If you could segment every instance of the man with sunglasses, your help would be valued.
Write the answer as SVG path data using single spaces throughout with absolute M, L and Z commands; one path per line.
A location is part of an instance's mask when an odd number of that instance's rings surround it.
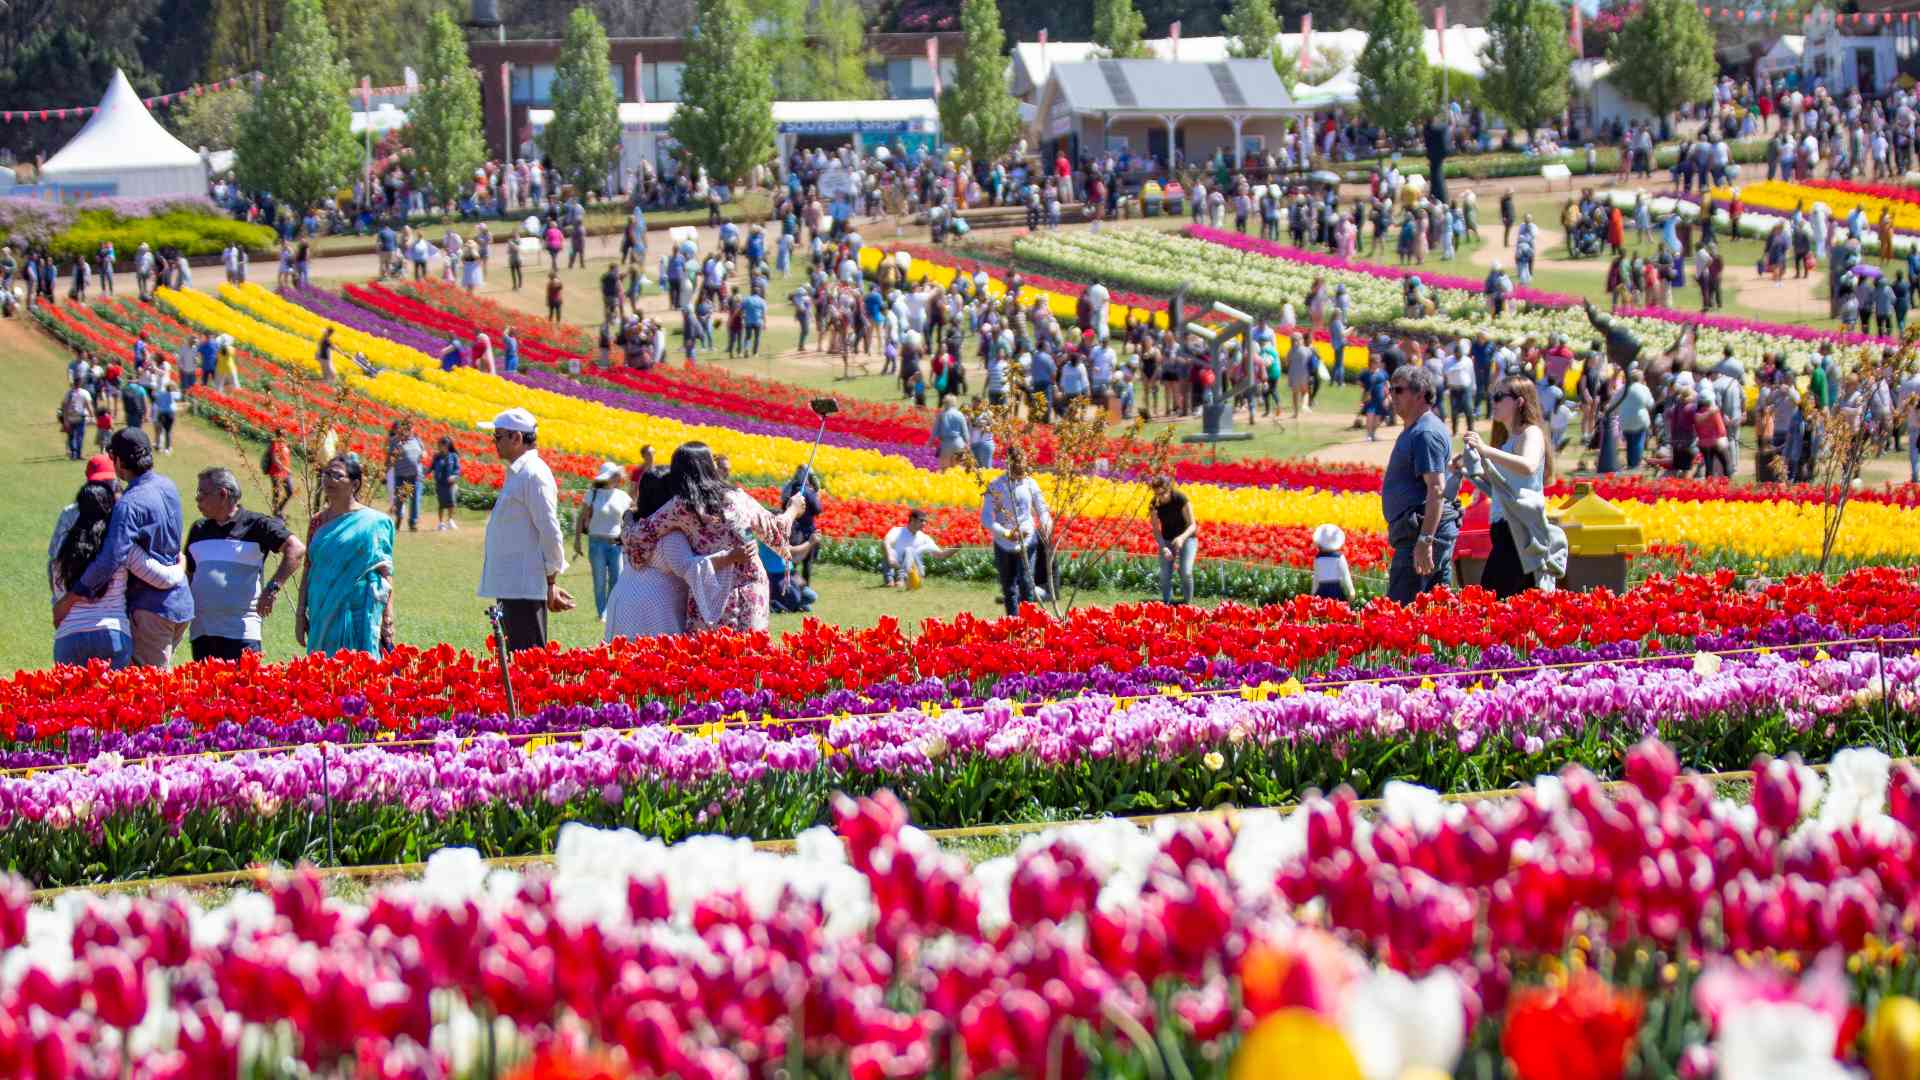
M 1393 554 L 1389 574 L 1388 597 L 1402 604 L 1445 582 L 1459 525 L 1458 505 L 1449 505 L 1442 492 L 1451 452 L 1451 437 L 1433 409 L 1440 388 L 1429 372 L 1418 365 L 1406 365 L 1395 371 L 1388 384 L 1389 406 L 1403 424 L 1383 476 L 1381 498 Z

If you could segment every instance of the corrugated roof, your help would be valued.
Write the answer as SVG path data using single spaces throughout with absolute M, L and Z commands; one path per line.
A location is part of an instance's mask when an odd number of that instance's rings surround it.
M 1177 62 L 1158 60 L 1112 60 L 1054 64 L 1051 74 L 1059 80 L 1061 93 L 1075 112 L 1128 111 L 1177 112 L 1255 112 L 1288 109 L 1293 101 L 1267 59 L 1246 59 L 1207 63 Z

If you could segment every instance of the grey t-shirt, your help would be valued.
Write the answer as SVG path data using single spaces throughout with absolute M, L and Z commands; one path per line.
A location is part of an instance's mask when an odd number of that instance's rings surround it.
M 1381 493 L 1383 514 L 1390 525 L 1410 512 L 1419 512 L 1424 506 L 1427 490 L 1423 475 L 1429 473 L 1445 473 L 1450 455 L 1451 443 L 1446 427 L 1431 409 L 1403 431 L 1396 440 L 1383 476 Z
M 224 526 L 205 518 L 195 523 L 188 535 L 185 554 L 195 613 L 190 632 L 193 638 L 210 636 L 258 641 L 262 636 L 257 604 L 267 557 L 282 550 L 291 534 L 282 520 L 242 508 Z

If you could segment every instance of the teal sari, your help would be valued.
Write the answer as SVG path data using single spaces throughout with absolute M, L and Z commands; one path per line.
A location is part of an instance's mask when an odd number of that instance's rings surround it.
M 308 547 L 307 646 L 311 654 L 327 654 L 346 649 L 380 655 L 382 618 L 391 588 L 390 579 L 379 571 L 393 567 L 394 521 L 379 511 L 363 508 L 326 522 L 313 536 Z

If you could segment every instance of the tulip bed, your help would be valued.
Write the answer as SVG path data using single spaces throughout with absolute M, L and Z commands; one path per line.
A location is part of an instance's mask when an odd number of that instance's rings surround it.
M 1504 342 L 1559 333 L 1576 342 L 1594 336 L 1576 296 L 1518 288 L 1514 307 L 1498 322 L 1487 319 L 1482 280 L 1352 260 L 1200 226 L 1191 226 L 1180 236 L 1141 229 L 1020 240 L 1015 252 L 1022 261 L 1148 290 L 1169 292 L 1187 282 L 1197 298 L 1218 299 L 1271 316 L 1290 303 L 1304 319 L 1304 299 L 1314 279 L 1346 286 L 1351 309 L 1350 335 L 1358 339 L 1376 329 L 1389 328 L 1451 340 L 1486 331 Z M 1717 355 L 1728 346 L 1748 368 L 1757 367 L 1763 352 L 1806 353 L 1818 341 L 1831 341 L 1838 347 L 1895 345 L 1891 339 L 1833 333 L 1815 328 L 1664 309 L 1639 308 L 1614 312 L 1650 348 L 1665 348 L 1687 324 L 1698 328 L 1697 349 L 1701 356 Z M 1439 306 L 1436 316 L 1405 319 L 1400 285 L 1406 277 L 1418 277 Z
M 1744 205 L 1783 218 L 1789 216 L 1798 208 L 1810 212 L 1815 203 L 1826 203 L 1835 219 L 1844 219 L 1858 206 L 1867 218 L 1869 235 L 1876 228 L 1883 210 L 1889 213 L 1896 229 L 1908 233 L 1920 232 L 1920 207 L 1911 191 L 1893 186 L 1883 187 L 1868 184 L 1808 183 L 1775 180 L 1754 182 L 1739 187 L 1739 197 Z M 1734 193 L 1731 188 L 1714 188 L 1710 196 L 1717 201 L 1730 201 Z
M 165 671 L 60 669 L 20 673 L 0 687 L 7 740 L 0 754 L 0 857 L 46 884 L 218 870 L 311 857 L 366 864 L 418 858 L 444 844 L 472 845 L 491 855 L 543 853 L 568 820 L 627 827 L 670 838 L 705 831 L 779 838 L 821 820 L 833 791 L 897 790 L 930 825 L 966 825 L 1096 814 L 1281 803 L 1340 782 L 1370 794 L 1399 778 L 1453 791 L 1503 787 L 1570 761 L 1615 774 L 1625 746 L 1648 733 L 1666 738 L 1689 764 L 1718 770 L 1789 749 L 1819 760 L 1848 744 L 1904 753 L 1920 707 L 1915 582 L 1892 571 L 1862 571 L 1834 585 L 1796 579 L 1753 594 L 1726 593 L 1726 578 L 1654 582 L 1633 597 L 1547 593 L 1498 604 L 1482 593 L 1430 598 L 1411 613 L 1385 603 L 1362 611 L 1308 598 L 1263 609 L 1224 607 L 1206 621 L 1181 621 L 1157 605 L 1007 620 L 931 622 L 910 642 L 890 623 L 855 632 L 813 625 L 779 640 L 735 633 L 619 642 L 596 649 L 520 654 L 514 665 L 521 716 L 507 717 L 493 664 L 447 647 L 263 664 L 207 662 Z
M 976 868 L 939 849 L 892 796 L 835 799 L 828 829 L 808 830 L 788 858 L 709 836 L 674 845 L 570 823 L 560 833 L 551 870 L 489 870 L 473 849 L 440 850 L 417 882 L 380 888 L 353 905 L 331 898 L 313 873 L 277 878 L 210 911 L 179 895 L 129 901 L 75 896 L 36 910 L 22 882 L 0 882 L 0 1065 L 9 1075 L 180 1078 L 348 1073 L 385 1078 L 594 1076 L 734 1080 L 770 1074 L 858 1078 L 1156 1076 L 1285 1080 L 1388 1080 L 1512 1074 L 1522 1080 L 1718 1074 L 1748 1080 L 1841 1080 L 1862 1064 L 1889 1079 L 1916 1048 L 1911 918 L 1920 820 L 1920 774 L 1869 749 L 1843 752 L 1826 782 L 1793 760 L 1762 759 L 1746 803 L 1720 798 L 1664 745 L 1648 740 L 1627 755 L 1628 784 L 1611 790 L 1572 766 L 1502 801 L 1446 806 L 1429 790 L 1400 785 L 1370 819 L 1344 790 L 1291 811 L 1135 829 L 1119 822 L 1049 831 Z

